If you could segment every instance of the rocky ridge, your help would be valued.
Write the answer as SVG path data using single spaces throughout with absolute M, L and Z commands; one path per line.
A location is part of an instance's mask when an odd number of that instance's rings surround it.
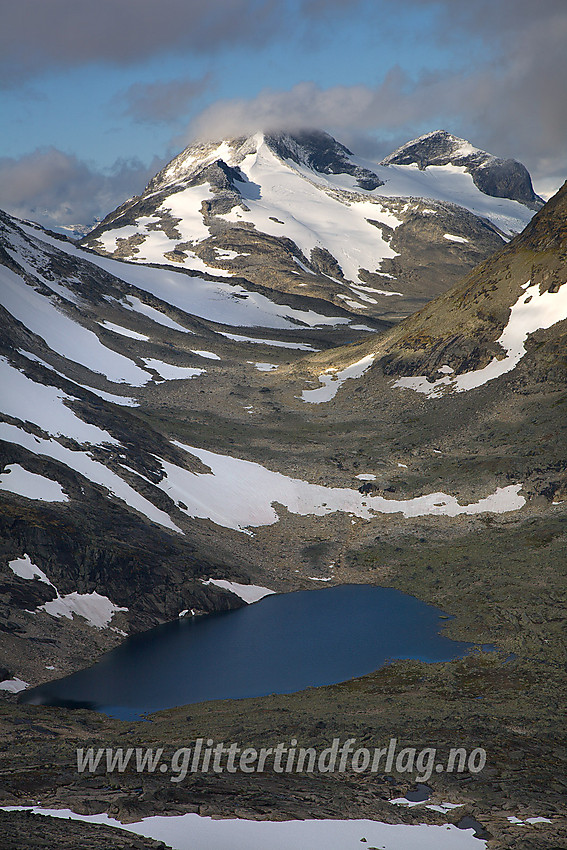
M 534 191 L 529 173 L 523 164 L 513 159 L 503 159 L 474 147 L 467 141 L 442 130 L 437 130 L 424 135 L 402 146 L 382 160 L 381 165 L 417 165 L 419 169 L 423 170 L 430 166 L 442 166 L 451 165 L 464 168 L 472 177 L 474 183 L 481 192 L 494 197 L 514 199 L 537 211 L 545 203 Z

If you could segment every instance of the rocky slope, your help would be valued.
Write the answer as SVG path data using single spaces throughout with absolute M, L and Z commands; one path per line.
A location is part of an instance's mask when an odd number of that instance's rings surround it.
M 349 551 L 378 529 L 389 541 L 402 529 L 428 527 L 468 533 L 477 514 L 510 515 L 565 498 L 565 471 L 559 434 L 561 422 L 564 241 L 564 190 L 538 214 L 526 231 L 457 287 L 396 327 L 370 336 L 344 317 L 316 313 L 312 299 L 296 299 L 308 309 L 292 308 L 231 283 L 96 257 L 30 226 L 3 219 L 3 320 L 5 328 L 1 365 L 6 390 L 0 434 L 4 442 L 4 596 L 8 629 L 3 659 L 10 676 L 25 682 L 46 678 L 52 656 L 67 651 L 34 639 L 55 640 L 62 619 L 30 613 L 63 598 L 68 609 L 93 593 L 109 614 L 104 629 L 87 627 L 79 616 L 64 625 L 77 631 L 73 660 L 65 657 L 63 669 L 79 665 L 87 644 L 93 653 L 131 628 L 143 628 L 186 611 L 214 610 L 241 601 L 200 581 L 212 575 L 281 588 L 301 585 L 302 575 L 329 578 L 326 563 L 338 564 L 350 578 Z M 10 566 L 27 556 L 45 580 L 28 581 Z M 15 650 L 30 635 L 37 645 L 32 653 Z M 9 667 L 13 657 L 25 658 L 29 669 Z M 380 404 L 380 423 L 368 413 Z
M 397 587 L 454 614 L 446 633 L 455 638 L 498 647 L 443 666 L 401 661 L 357 681 L 281 697 L 172 710 L 140 732 L 139 741 L 182 746 L 206 730 L 220 740 L 244 740 L 264 746 L 300 731 L 307 744 L 353 733 L 362 741 L 387 740 L 393 731 L 416 745 L 483 745 L 491 759 L 481 776 L 431 776 L 437 799 L 458 802 L 492 833 L 491 848 L 559 847 L 565 780 L 561 708 L 565 692 L 565 464 L 566 186 L 533 218 L 528 228 L 446 293 L 395 327 L 373 323 L 373 334 L 326 301 L 246 286 L 244 281 L 129 263 L 96 255 L 28 224 L 2 217 L 1 292 L 3 411 L 0 424 L 2 509 L 0 691 L 9 702 L 15 691 L 83 666 L 127 633 L 170 619 L 242 604 L 241 598 L 207 581 L 224 579 L 282 590 L 322 586 L 317 583 L 367 582 Z M 133 729 L 90 713 L 7 705 L 0 712 L 5 771 L 11 776 L 4 802 L 65 804 L 134 817 L 154 812 L 241 813 L 240 800 L 251 818 L 347 814 L 417 819 L 390 805 L 389 777 L 369 789 L 362 778 L 301 777 L 311 802 L 292 800 L 280 784 L 255 777 L 206 778 L 174 793 L 157 775 L 79 778 L 68 770 L 73 747 L 104 740 L 113 747 Z M 550 816 L 533 834 L 507 820 L 517 812 L 523 817 Z M 398 776 L 391 786 L 406 792 Z
M 152 179 L 141 196 L 130 199 L 111 213 L 81 243 L 106 255 L 148 263 L 171 264 L 230 277 L 241 275 L 254 285 L 268 287 L 287 296 L 298 294 L 322 299 L 360 315 L 399 320 L 451 286 L 461 275 L 502 246 L 502 241 L 523 228 L 541 203 L 532 191 L 529 175 L 522 164 L 499 160 L 448 134 L 433 134 L 424 142 L 410 144 L 380 165 L 362 160 L 326 133 L 307 130 L 293 134 L 263 134 L 188 147 Z M 420 170 L 414 168 L 416 154 L 427 144 L 429 159 L 419 158 Z M 471 153 L 454 155 L 455 144 Z
M 316 312 L 319 305 L 329 314 L 328 305 L 307 297 L 291 298 L 292 305 L 279 303 L 240 285 L 175 271 L 167 273 L 97 258 L 36 227 L 0 214 L 0 298 L 2 398 L 0 491 L 3 499 L 0 592 L 2 642 L 0 660 L 4 682 L 29 682 L 83 666 L 85 660 L 121 640 L 124 633 L 176 618 L 181 611 L 210 611 L 243 604 L 237 596 L 200 581 L 212 576 L 248 579 L 247 554 L 231 520 L 211 534 L 209 518 L 185 503 L 180 487 L 192 485 L 192 471 L 209 469 L 174 441 L 202 442 L 203 434 L 212 431 L 227 448 L 255 415 L 249 401 L 257 402 L 267 372 L 309 351 L 358 339 L 384 324 L 357 330 L 339 308 L 334 316 Z

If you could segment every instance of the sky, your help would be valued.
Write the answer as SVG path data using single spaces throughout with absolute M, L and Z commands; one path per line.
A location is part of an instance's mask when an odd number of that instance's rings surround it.
M 502 158 L 516 158 L 528 166 L 537 192 L 548 198 L 567 177 L 567 0 L 367 0 L 159 0 L 2 0 L 0 47 L 0 207 L 16 215 L 52 226 L 89 225 L 143 188 L 156 171 L 194 139 L 216 139 L 264 130 L 324 128 L 357 154 L 377 161 L 403 143 L 433 129 L 445 129 Z

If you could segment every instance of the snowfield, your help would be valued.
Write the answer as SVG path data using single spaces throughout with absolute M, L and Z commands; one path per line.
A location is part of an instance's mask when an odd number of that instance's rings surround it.
M 474 838 L 472 829 L 464 830 L 448 824 L 440 826 L 421 824 L 415 825 L 389 824 L 368 820 L 293 820 L 278 822 L 210 818 L 191 813 L 185 815 L 148 817 L 137 823 L 124 824 L 105 814 L 91 815 L 79 815 L 67 809 L 44 809 L 40 807 L 6 806 L 3 811 L 32 811 L 40 814 L 92 823 L 103 824 L 162 841 L 176 850 L 215 850 L 220 847 L 235 850 L 323 850 L 360 850 L 361 844 L 386 850 L 446 850 L 481 850 L 486 847 L 486 841 Z
M 51 458 L 74 470 L 91 482 L 100 485 L 150 520 L 179 533 L 183 533 L 166 513 L 156 507 L 105 465 L 92 459 L 85 451 L 73 451 L 54 440 L 38 438 L 9 423 L 0 423 L 0 439 L 19 445 L 37 455 Z
M 238 165 L 247 182 L 238 182 L 238 188 L 248 210 L 235 206 L 230 213 L 218 217 L 232 223 L 247 222 L 254 224 L 259 231 L 275 236 L 284 236 L 293 240 L 308 259 L 315 247 L 326 248 L 337 260 L 345 277 L 350 280 L 363 282 L 359 277 L 359 269 L 378 270 L 383 260 L 397 255 L 384 238 L 380 229 L 370 223 L 369 219 L 384 223 L 393 228 L 402 223 L 378 201 L 370 198 L 364 201 L 344 199 L 326 188 L 311 182 L 315 172 L 306 168 L 302 174 L 294 162 L 283 161 L 273 153 L 265 142 L 262 133 L 255 137 L 256 149 Z
M 349 324 L 349 318 L 324 316 L 312 310 L 300 310 L 275 303 L 265 296 L 248 290 L 241 286 L 194 277 L 171 268 L 158 269 L 104 257 L 91 253 L 37 230 L 29 225 L 22 224 L 22 229 L 32 237 L 70 255 L 95 265 L 126 282 L 187 314 L 229 326 L 297 329 L 301 327 L 312 327 L 342 324 Z M 142 311 L 138 304 L 130 297 L 130 303 L 134 309 Z M 150 315 L 145 304 L 143 311 L 156 321 L 155 315 Z M 212 269 L 206 269 L 211 273 L 217 273 Z
M 230 211 L 216 216 L 217 220 L 238 226 L 247 225 L 271 236 L 290 238 L 308 261 L 315 247 L 327 251 L 336 259 L 346 280 L 351 283 L 364 283 L 360 276 L 361 268 L 378 274 L 384 260 L 398 255 L 390 245 L 391 232 L 403 223 L 396 210 L 427 199 L 458 206 L 495 225 L 505 240 L 524 229 L 534 213 L 520 202 L 486 195 L 476 187 L 470 174 L 461 165 L 429 166 L 422 170 L 416 165 L 383 165 L 351 155 L 347 157 L 351 164 L 373 173 L 382 184 L 373 189 L 361 189 L 356 176 L 346 173 L 319 172 L 309 159 L 308 152 L 290 137 L 286 140 L 295 150 L 298 160 L 281 157 L 263 133 L 232 143 L 225 141 L 208 150 L 186 150 L 173 160 L 159 179 L 159 189 L 144 196 L 149 199 L 159 191 L 170 192 L 152 214 L 140 216 L 135 223 L 104 231 L 97 240 L 106 252 L 113 253 L 132 237 L 143 237 L 131 259 L 135 262 L 172 263 L 172 255 L 187 268 L 225 276 L 238 273 L 217 267 L 213 262 L 204 262 L 193 249 L 214 234 L 203 214 L 216 194 L 209 182 L 187 187 L 184 181 L 220 159 L 241 176 L 234 180 L 234 205 Z M 217 257 L 229 263 L 243 254 L 214 246 Z M 292 258 L 305 274 L 314 274 L 299 257 Z M 445 238 L 456 243 L 467 243 L 467 239 L 447 233 Z M 467 143 L 457 153 L 474 152 L 474 148 Z M 362 305 L 356 301 L 345 301 L 352 309 L 361 309 Z M 370 296 L 357 293 L 358 299 L 372 303 Z M 425 213 L 436 214 L 436 210 L 425 208 Z
M 484 512 L 500 513 L 520 509 L 526 502 L 520 494 L 521 484 L 498 488 L 494 493 L 474 504 L 460 505 L 455 497 L 439 492 L 405 500 L 386 499 L 380 496 L 368 496 L 347 488 L 331 488 L 288 477 L 255 463 L 174 442 L 176 446 L 199 458 L 212 472 L 194 473 L 176 465 L 160 459 L 166 476 L 156 485 L 171 497 L 189 517 L 212 520 L 215 524 L 250 534 L 249 528 L 274 524 L 280 519 L 275 505 L 282 505 L 293 514 L 322 516 L 341 511 L 368 521 L 381 513 L 401 513 L 405 517 L 432 515 L 456 516 L 460 514 L 476 514 Z
M 39 426 L 44 432 L 56 436 L 67 436 L 81 443 L 100 445 L 105 443 L 117 445 L 119 443 L 108 432 L 85 422 L 76 415 L 64 402 L 74 400 L 62 390 L 35 382 L 10 364 L 5 357 L 0 356 L 0 380 L 2 384 L 2 412 L 24 422 L 31 422 Z
M 53 502 L 66 502 L 70 499 L 63 491 L 59 483 L 49 478 L 30 472 L 18 464 L 9 464 L 0 475 L 0 489 L 15 494 L 34 500 Z
M 152 377 L 139 367 L 130 359 L 105 346 L 94 332 L 90 331 L 58 308 L 52 298 L 41 294 L 26 284 L 24 280 L 10 269 L 0 264 L 0 304 L 10 313 L 30 330 L 42 338 L 52 350 L 71 361 L 81 364 L 93 372 L 103 374 L 109 381 L 117 383 L 125 382 L 133 386 L 142 386 Z

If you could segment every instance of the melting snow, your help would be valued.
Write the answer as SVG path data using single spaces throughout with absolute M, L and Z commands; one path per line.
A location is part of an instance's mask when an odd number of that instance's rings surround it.
M 215 453 L 175 442 L 177 446 L 200 459 L 212 471 L 207 473 L 194 473 L 164 460 L 160 460 L 166 476 L 157 486 L 170 496 L 173 501 L 185 505 L 179 508 L 189 516 L 209 520 L 218 525 L 251 534 L 248 528 L 274 524 L 280 519 L 275 505 L 283 505 L 293 514 L 322 516 L 337 512 L 345 512 L 366 520 L 374 518 L 377 513 L 401 513 L 406 517 L 430 515 L 456 516 L 460 514 L 499 513 L 520 509 L 526 502 L 519 494 L 522 484 L 498 488 L 495 493 L 472 504 L 460 505 L 455 497 L 438 492 L 406 500 L 387 499 L 376 495 L 369 496 L 347 488 L 331 488 L 292 478 L 270 470 L 256 463 Z
M 138 406 L 138 402 L 134 399 L 126 396 L 120 396 L 95 388 L 83 384 L 79 384 L 68 377 L 53 367 L 41 358 L 29 352 L 19 349 L 19 353 L 30 360 L 38 363 L 68 381 L 94 394 L 107 401 L 123 406 L 134 407 Z
M 15 559 L 9 562 L 8 566 L 14 574 L 23 579 L 28 580 L 33 580 L 37 577 L 41 581 L 53 587 L 54 586 L 43 571 L 36 565 L 32 563 L 30 557 L 25 553 L 22 558 Z
M 305 272 L 309 274 L 314 275 L 316 274 L 313 270 L 309 269 L 305 264 L 296 257 L 294 255 L 293 260 L 304 272 Z M 301 284 L 304 285 L 306 284 Z
M 446 240 L 458 243 L 467 243 L 470 241 L 466 238 L 457 236 L 457 235 L 448 234 L 444 234 L 444 237 Z
M 56 598 L 41 605 L 33 613 L 44 611 L 53 616 L 58 617 L 64 616 L 70 620 L 75 613 L 87 620 L 90 624 L 98 628 L 105 628 L 117 611 L 128 611 L 128 608 L 118 607 L 107 597 L 94 592 L 89 594 L 81 594 L 74 592 L 61 597 L 58 591 L 42 570 L 32 563 L 28 555 L 24 553 L 23 557 L 9 562 L 10 569 L 18 576 L 27 580 L 32 580 L 36 578 L 54 588 L 57 594 Z
M 303 390 L 301 398 L 306 402 L 319 404 L 329 401 L 334 398 L 342 384 L 348 379 L 361 377 L 373 363 L 375 359 L 373 355 L 368 355 L 355 363 L 338 372 L 334 369 L 329 369 L 324 373 L 319 376 L 319 380 L 324 386 L 311 390 Z
M 119 303 L 127 309 L 133 310 L 140 313 L 156 323 L 169 328 L 185 333 L 194 333 L 193 331 L 186 328 L 170 318 L 162 312 L 146 304 L 136 297 L 132 296 L 127 296 Z
M 511 308 L 507 325 L 497 341 L 504 350 L 505 354 L 501 359 L 493 358 L 491 362 L 483 368 L 458 375 L 452 375 L 453 370 L 444 365 L 439 371 L 446 373 L 444 377 L 431 382 L 424 376 L 400 378 L 392 384 L 393 387 L 408 388 L 425 394 L 430 398 L 438 398 L 446 392 L 462 392 L 477 388 L 496 378 L 513 370 L 526 353 L 525 343 L 529 335 L 541 329 L 546 329 L 567 318 L 567 284 L 563 284 L 556 293 L 548 292 L 540 293 L 539 284 L 532 284 L 528 281 L 523 287 L 524 291 Z
M 206 372 L 204 368 L 182 367 L 167 363 L 156 359 L 142 358 L 143 362 L 150 368 L 154 369 L 165 380 L 174 380 L 189 379 L 200 375 Z
M 66 502 L 70 499 L 63 491 L 59 483 L 49 478 L 30 472 L 18 464 L 12 464 L 5 467 L 4 471 L 0 475 L 0 489 L 31 499 L 52 502 Z
M 18 693 L 23 690 L 30 686 L 29 684 L 20 679 L 16 677 L 9 680 L 5 680 L 0 683 L 0 690 L 4 690 L 11 693 Z
M 507 818 L 510 823 L 517 825 L 532 825 L 538 823 L 552 823 L 551 819 L 544 817 L 530 817 L 523 820 L 515 816 L 510 816 Z
M 376 271 L 384 259 L 398 256 L 383 237 L 380 229 L 369 223 L 370 219 L 396 226 L 402 223 L 378 202 L 371 199 L 361 201 L 339 195 L 335 190 L 328 191 L 312 182 L 315 173 L 307 169 L 307 178 L 294 163 L 285 163 L 273 154 L 258 134 L 256 151 L 248 155 L 239 165 L 248 180 L 237 185 L 244 198 L 247 209 L 236 207 L 229 213 L 218 218 L 231 222 L 249 221 L 259 230 L 274 236 L 285 236 L 292 239 L 306 257 L 310 257 L 312 249 L 318 247 L 327 249 L 337 260 L 346 278 L 357 281 L 360 268 Z M 261 189 L 259 198 L 257 192 L 258 185 Z
M 387 291 L 367 286 L 353 284 L 350 288 L 353 290 L 358 291 L 363 290 L 361 291 L 370 292 L 384 296 L 403 296 L 403 293 L 391 290 Z
M 278 369 L 278 365 L 264 362 L 257 362 L 253 364 L 258 371 L 267 372 L 272 371 Z M 252 361 L 247 361 L 250 362 Z
M 215 247 L 214 249 L 219 258 L 232 260 L 240 256 L 249 256 L 249 254 L 242 254 L 237 251 L 218 248 L 220 247 Z
M 94 372 L 104 374 L 110 381 L 128 383 L 134 386 L 140 386 L 146 383 L 151 376 L 128 358 L 104 346 L 96 335 L 58 309 L 49 297 L 42 295 L 26 284 L 23 279 L 4 266 L 0 266 L 0 279 L 1 303 L 12 315 L 34 333 L 43 338 L 51 349 L 66 358 L 82 365 Z
M 152 521 L 177 532 L 183 533 L 173 522 L 168 514 L 158 508 L 142 496 L 115 473 L 102 464 L 92 459 L 86 452 L 78 451 L 72 451 L 54 440 L 47 440 L 36 437 L 12 425 L 5 423 L 0 423 L 0 438 L 19 445 L 40 456 L 47 456 L 64 464 L 71 469 L 76 471 L 90 481 L 105 487 L 108 491 L 145 516 Z
M 5 357 L 0 357 L 0 375 L 3 387 L 2 402 L 2 412 L 17 419 L 34 423 L 51 435 L 63 435 L 74 439 L 81 443 L 100 444 L 104 443 L 119 444 L 107 431 L 85 422 L 64 404 L 64 400 L 71 400 L 71 397 L 61 390 L 35 382 L 9 364 Z
M 268 339 L 261 339 L 255 338 L 223 332 L 219 332 L 221 335 L 234 341 L 240 342 L 262 344 L 276 347 L 280 347 L 315 352 L 319 350 L 308 344 L 283 341 Z
M 465 804 L 456 804 L 447 802 L 445 803 L 426 805 L 426 808 L 435 811 L 445 814 L 449 812 L 453 809 L 460 808 Z
M 104 328 L 120 335 L 138 340 L 146 341 L 150 340 L 148 336 L 144 334 L 136 332 L 113 323 L 109 321 L 102 321 L 97 324 Z
M 219 361 L 221 358 L 216 354 L 212 352 L 205 350 L 199 350 L 191 349 L 192 353 L 197 354 L 197 355 L 207 359 L 210 359 Z
M 246 585 L 233 582 L 228 580 L 211 579 L 201 582 L 206 585 L 213 585 L 230 591 L 237 596 L 250 604 L 258 601 L 268 595 L 274 594 L 276 592 L 263 586 Z
M 257 327 L 298 329 L 298 324 L 311 327 L 330 325 L 349 324 L 349 318 L 324 316 L 312 310 L 300 310 L 277 304 L 261 294 L 246 290 L 242 286 L 201 279 L 173 269 L 157 269 L 104 257 L 87 252 L 25 225 L 21 228 L 35 238 L 52 245 L 70 255 L 98 266 L 118 278 L 189 314 L 223 324 L 240 327 Z M 145 304 L 143 310 L 140 306 L 133 308 L 149 315 L 149 308 Z M 131 303 L 137 299 L 129 298 Z
M 6 806 L 3 811 L 31 811 L 45 815 L 111 826 L 161 841 L 177 850 L 207 850 L 224 847 L 236 850 L 288 850 L 291 846 L 297 850 L 360 850 L 361 845 L 379 847 L 383 850 L 398 850 L 403 846 L 404 850 L 481 850 L 486 847 L 486 842 L 475 838 L 472 830 L 462 830 L 455 826 L 447 824 L 440 826 L 424 824 L 388 824 L 370 820 L 293 820 L 277 822 L 210 818 L 191 813 L 182 815 L 148 817 L 139 822 L 124 824 L 105 814 L 89 815 L 78 815 L 67 809 L 44 809 L 40 807 Z
M 128 607 L 120 607 L 116 605 L 107 597 L 94 592 L 87 594 L 81 594 L 77 592 L 73 592 L 62 597 L 58 595 L 56 599 L 45 603 L 37 608 L 35 612 L 44 611 L 53 616 L 58 618 L 62 616 L 73 620 L 73 613 L 87 620 L 89 624 L 99 629 L 104 628 L 109 624 L 114 614 L 121 611 L 128 611 Z
M 489 196 L 481 192 L 475 185 L 471 176 L 463 166 L 446 165 L 442 166 L 429 166 L 421 171 L 416 164 L 380 166 L 357 157 L 351 157 L 354 162 L 374 171 L 385 183 L 376 190 L 377 195 L 389 197 L 408 197 L 433 199 L 458 205 L 491 222 L 509 236 L 522 231 L 534 215 L 533 211 L 517 201 Z

